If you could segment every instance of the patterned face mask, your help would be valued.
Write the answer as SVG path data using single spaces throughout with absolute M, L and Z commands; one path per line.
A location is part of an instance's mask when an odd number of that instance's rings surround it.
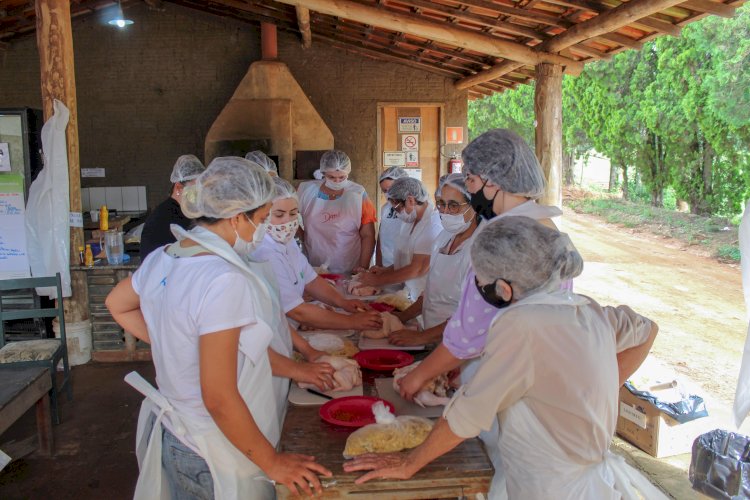
M 286 223 L 280 224 L 269 224 L 268 228 L 268 232 L 274 240 L 282 244 L 285 244 L 293 238 L 297 231 L 300 225 L 299 217 L 296 218 Z

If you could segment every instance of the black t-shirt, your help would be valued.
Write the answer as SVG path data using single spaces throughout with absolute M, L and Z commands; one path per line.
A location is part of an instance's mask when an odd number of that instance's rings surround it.
M 164 245 L 176 241 L 170 229 L 170 224 L 177 224 L 185 229 L 189 229 L 192 221 L 184 215 L 178 202 L 170 197 L 156 207 L 148 217 L 145 222 L 141 237 L 140 250 L 140 254 L 142 261 L 150 253 L 154 250 Z

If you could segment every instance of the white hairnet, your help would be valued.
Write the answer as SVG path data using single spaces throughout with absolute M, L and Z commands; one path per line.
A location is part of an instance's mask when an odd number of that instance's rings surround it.
M 535 154 L 521 137 L 508 129 L 493 129 L 482 134 L 475 139 L 463 150 L 462 155 L 465 172 L 471 174 L 479 176 L 492 182 L 505 192 L 534 199 L 538 199 L 544 194 L 545 186 L 544 176 Z
M 248 152 L 244 158 L 255 163 L 262 167 L 266 171 L 270 173 L 272 172 L 278 174 L 278 171 L 276 163 L 262 151 L 258 150 Z
M 396 179 L 388 191 L 388 198 L 396 200 L 406 200 L 408 196 L 413 196 L 417 202 L 426 202 L 428 199 L 428 194 L 422 182 L 417 179 L 410 177 L 401 177 L 403 178 Z
M 206 168 L 198 158 L 190 153 L 179 157 L 174 165 L 170 178 L 170 183 L 183 183 L 197 178 Z
M 452 173 L 445 176 L 441 177 L 439 183 L 438 194 L 442 189 L 443 187 L 447 185 L 459 191 L 464 197 L 468 201 L 470 200 L 471 196 L 466 187 L 465 182 L 465 176 L 461 173 Z
M 381 182 L 385 180 L 395 180 L 399 178 L 406 177 L 409 175 L 403 168 L 394 166 L 395 167 L 390 167 L 385 170 L 380 176 L 378 182 Z
M 271 201 L 273 195 L 274 185 L 272 179 L 262 167 L 242 157 L 216 157 L 208 167 L 196 180 L 195 184 L 188 186 L 184 189 L 181 201 L 181 207 L 184 214 L 190 218 L 209 217 L 223 219 L 231 217 L 237 214 L 255 209 Z
M 349 174 L 351 171 L 351 162 L 348 156 L 345 152 L 338 150 L 329 150 L 322 155 L 320 162 L 320 171 L 323 173 L 330 171 L 340 171 Z
M 519 300 L 536 293 L 554 291 L 559 289 L 562 282 L 580 275 L 583 269 L 583 261 L 567 235 L 527 217 L 517 216 L 494 218 L 477 235 L 471 249 L 471 260 L 476 276 L 489 283 L 501 278 L 512 285 L 514 298 Z
M 300 202 L 296 191 L 292 184 L 285 180 L 279 177 L 273 177 L 274 190 L 273 201 L 274 201 L 292 198 Z

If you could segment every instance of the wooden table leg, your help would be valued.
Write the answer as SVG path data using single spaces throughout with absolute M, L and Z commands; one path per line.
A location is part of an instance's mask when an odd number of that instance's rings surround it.
M 54 442 L 50 403 L 50 398 L 47 392 L 43 397 L 36 402 L 36 419 L 40 453 L 50 456 L 54 453 Z

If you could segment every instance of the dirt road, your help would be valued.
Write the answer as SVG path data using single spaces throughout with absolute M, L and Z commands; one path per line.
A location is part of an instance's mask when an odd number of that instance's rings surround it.
M 651 354 L 657 359 L 701 385 L 712 397 L 728 405 L 732 405 L 747 327 L 739 266 L 723 264 L 685 248 L 682 243 L 605 223 L 593 217 L 566 210 L 560 228 L 569 234 L 585 260 L 583 275 L 575 280 L 575 291 L 590 296 L 604 305 L 627 304 L 637 311 L 657 321 L 661 329 Z

